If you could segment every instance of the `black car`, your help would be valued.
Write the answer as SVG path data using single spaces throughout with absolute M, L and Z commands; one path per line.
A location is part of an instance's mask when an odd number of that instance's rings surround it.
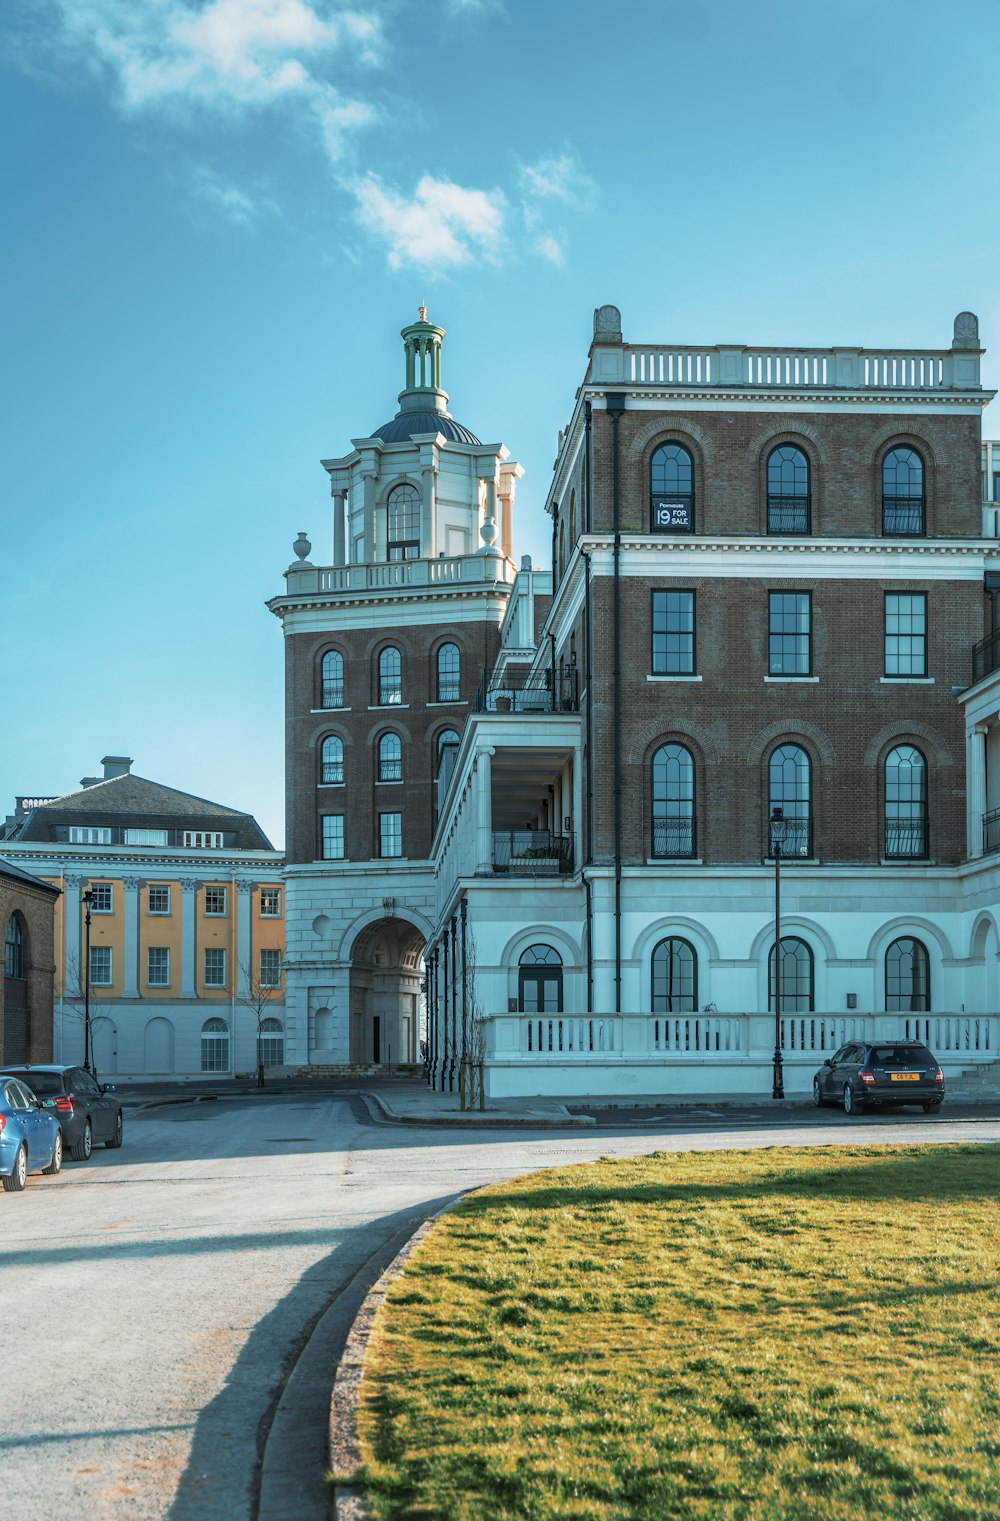
M 74 1160 L 88 1160 L 95 1143 L 102 1142 L 109 1148 L 121 1147 L 123 1139 L 123 1120 L 121 1104 L 116 1097 L 113 1085 L 102 1085 L 81 1066 L 44 1064 L 6 1069 L 32 1090 L 45 1109 L 51 1110 L 59 1122 L 65 1146 Z
M 925 1113 L 937 1113 L 946 1093 L 944 1075 L 935 1057 L 926 1046 L 911 1042 L 855 1042 L 845 1045 L 826 1061 L 813 1078 L 813 1099 L 817 1106 L 841 1102 L 847 1114 L 862 1112 L 866 1107 L 920 1104 Z

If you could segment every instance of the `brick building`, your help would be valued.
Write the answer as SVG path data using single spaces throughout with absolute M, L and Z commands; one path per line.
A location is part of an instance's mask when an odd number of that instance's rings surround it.
M 516 610 L 533 602 L 540 573 L 520 575 L 513 589 L 498 662 L 465 729 L 434 845 L 436 913 L 427 953 L 432 1081 L 450 1088 L 482 1011 L 490 1089 L 496 1093 L 767 1089 L 777 976 L 790 1091 L 806 1083 L 819 1058 L 855 1036 L 920 1035 L 951 1063 L 992 1061 L 996 1053 L 1000 812 L 996 592 L 1000 587 L 996 513 L 983 499 L 982 390 L 977 319 L 960 313 L 949 348 L 933 350 L 694 348 L 624 342 L 616 307 L 597 311 L 590 360 L 560 445 L 546 506 L 553 522 L 552 600 L 526 648 Z M 784 913 L 775 956 L 772 815 L 780 819 Z
M 419 321 L 403 329 L 405 383 L 394 418 L 353 441 L 350 453 L 324 461 L 334 500 L 331 562 L 319 568 L 308 559 L 312 545 L 300 534 L 284 592 L 267 604 L 283 625 L 286 656 L 286 1060 L 316 1066 L 371 1062 L 401 1064 L 419 1061 L 424 945 L 435 923 L 436 891 L 432 848 L 439 803 L 485 668 L 493 666 L 515 569 L 510 557 L 515 489 L 521 471 L 500 443 L 484 444 L 450 414 L 441 384 L 442 329 L 429 322 L 423 309 Z
M 52 1053 L 54 980 L 54 918 L 60 890 L 23 870 L 13 862 L 0 859 L 0 922 L 4 935 L 4 973 L 0 990 L 0 1066 L 50 1061 Z
M 282 859 L 250 815 L 132 774 L 129 757 L 105 756 L 102 777 L 84 777 L 78 790 L 61 796 L 21 796 L 0 831 L 5 857 L 49 884 L 57 899 L 54 933 L 50 927 L 45 955 L 55 962 L 54 1002 L 50 971 L 46 1038 L 56 1061 L 83 1061 L 89 911 L 89 1000 L 94 1062 L 99 1072 L 138 1076 L 253 1072 L 259 1053 L 267 1067 L 285 1064 L 282 981 L 283 926 Z

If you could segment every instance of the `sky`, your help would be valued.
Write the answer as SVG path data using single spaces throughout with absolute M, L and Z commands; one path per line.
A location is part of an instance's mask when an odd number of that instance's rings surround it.
M 446 331 L 442 374 L 452 413 L 486 442 L 502 441 L 527 472 L 518 488 L 516 550 L 547 562 L 549 535 L 543 507 L 557 440 L 584 372 L 596 305 L 618 304 L 626 341 L 948 347 L 957 311 L 979 313 L 986 386 L 1000 385 L 1000 0 L 635 0 L 617 7 L 575 0 L 373 0 L 350 9 L 327 0 L 7 0 L 0 35 L 0 290 L 4 546 L 0 560 L 0 817 L 19 794 L 69 791 L 109 753 L 133 756 L 137 774 L 252 813 L 278 847 L 284 838 L 282 634 L 265 601 L 280 592 L 298 530 L 312 537 L 314 563 L 330 562 L 331 506 L 322 458 L 340 455 L 394 414 L 403 380 L 400 332 L 423 303 Z M 984 436 L 1000 437 L 1000 405 L 986 412 Z

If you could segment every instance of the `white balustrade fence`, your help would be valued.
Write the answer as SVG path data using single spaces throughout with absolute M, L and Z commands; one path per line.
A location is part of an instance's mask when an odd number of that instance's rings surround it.
M 761 348 L 624 346 L 624 380 L 636 384 L 687 386 L 770 386 L 786 388 L 846 387 L 871 390 L 924 391 L 952 389 L 956 381 L 952 351 L 886 351 L 838 348 L 820 351 Z M 969 381 L 963 373 L 962 384 Z
M 905 1017 L 902 1022 L 904 1038 L 920 1042 L 928 1046 L 934 1054 L 969 1053 L 993 1058 L 997 1055 L 997 1019 L 991 1016 L 914 1015 Z

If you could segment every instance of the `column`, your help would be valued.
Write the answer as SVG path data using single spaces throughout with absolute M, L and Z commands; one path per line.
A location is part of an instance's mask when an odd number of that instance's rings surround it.
M 420 554 L 426 558 L 435 558 L 437 554 L 436 527 L 436 481 L 437 469 L 435 465 L 423 466 L 421 473 L 423 485 L 421 508 Z
M 376 482 L 377 477 L 374 472 L 366 472 L 363 477 L 364 485 L 364 558 L 366 563 L 373 563 L 376 557 L 375 510 Z
M 196 881 L 181 881 L 181 974 L 180 997 L 191 999 L 196 998 L 197 946 L 196 926 L 197 894 L 201 883 Z
M 134 877 L 123 878 L 124 899 L 124 943 L 123 996 L 127 998 L 139 998 L 138 975 L 139 933 L 139 890 L 143 884 L 142 880 Z
M 572 786 L 573 854 L 574 869 L 579 870 L 583 863 L 583 769 L 580 751 L 574 748 L 572 764 Z
M 252 928 L 252 894 L 255 884 L 249 881 L 237 881 L 233 910 L 237 917 L 236 928 L 237 966 L 234 970 L 235 984 L 238 998 L 250 995 L 250 980 L 259 973 L 259 968 L 253 965 Z
M 82 987 L 83 971 L 81 953 L 81 888 L 83 880 L 79 873 L 64 874 L 64 911 L 65 941 L 62 964 L 63 997 L 73 997 L 73 982 Z
M 969 749 L 968 756 L 969 835 L 968 842 L 968 855 L 970 859 L 980 858 L 984 852 L 984 832 L 983 819 L 986 812 L 986 737 L 988 725 L 984 723 L 977 723 L 968 736 Z
M 333 566 L 342 566 L 348 564 L 348 558 L 346 546 L 346 503 L 347 491 L 335 489 L 332 493 L 333 499 Z
M 476 751 L 477 820 L 478 858 L 475 870 L 477 875 L 491 875 L 493 870 L 492 809 L 491 786 L 491 758 L 495 751 L 494 747 L 481 747 Z

